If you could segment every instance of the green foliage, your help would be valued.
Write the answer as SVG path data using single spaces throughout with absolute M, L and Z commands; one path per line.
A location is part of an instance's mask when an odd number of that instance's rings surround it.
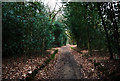
M 106 48 L 105 46 L 105 42 L 104 31 L 101 25 L 100 26 L 101 22 L 100 17 L 99 18 L 98 10 L 96 6 L 96 3 L 80 3 L 82 2 L 77 3 L 73 2 L 75 3 L 68 3 L 66 4 L 66 8 L 64 10 L 64 18 L 66 18 L 66 20 L 64 21 L 71 31 L 73 35 L 73 37 L 76 41 L 78 47 L 88 49 L 88 48 L 91 49 L 99 49 Z
M 58 49 L 57 48 L 51 56 L 50 59 L 54 59 L 55 55 L 58 53 Z
M 45 67 L 50 61 L 54 59 L 56 54 L 58 53 L 58 49 L 56 49 L 52 55 L 51 55 L 49 59 L 48 59 L 44 62 L 45 64 L 44 63 Z
M 59 22 L 60 21 L 56 21 L 54 24 L 54 29 L 53 27 L 54 30 L 53 31 L 55 39 L 54 45 L 57 46 L 61 46 L 66 44 L 67 36 L 65 34 L 65 29 L 64 24 Z
M 47 9 L 42 2 L 18 2 L 14 3 L 12 2 L 6 3 L 8 2 L 3 2 L 2 5 L 2 29 L 3 41 L 2 39 L 3 46 L 2 44 L 3 52 L 3 56 L 7 56 L 23 54 L 28 54 L 32 51 L 40 50 L 42 55 L 43 53 L 44 55 L 44 51 L 52 47 L 61 46 L 66 44 L 67 39 L 70 39 L 72 43 L 70 44 L 77 44 L 77 46 L 83 49 L 88 49 L 90 55 L 93 49 L 102 50 L 106 50 L 107 45 L 109 45 L 108 50 L 110 46 L 112 50 L 110 51 L 118 55 L 120 52 L 120 44 L 119 39 L 120 41 L 119 32 L 120 34 L 119 28 L 120 23 L 119 25 L 120 19 L 119 21 L 120 14 L 118 13 L 120 9 L 118 6 L 119 3 L 115 4 L 116 3 L 100 3 L 99 7 L 98 8 L 98 3 L 89 3 L 77 2 L 79 3 L 73 2 L 65 3 L 64 11 L 63 14 L 64 18 L 62 22 L 60 21 L 63 19 L 59 19 L 55 20 L 56 14 L 54 17 L 54 19 L 50 17 L 50 13 L 47 10 Z M 114 11 L 113 6 L 114 5 L 116 9 L 116 11 Z M 100 15 L 99 13 L 101 10 L 102 14 Z M 52 13 L 52 15 L 53 15 L 57 13 Z M 105 26 L 104 28 L 103 24 L 103 22 Z M 108 40 L 109 38 L 109 42 L 108 44 Z M 108 37 L 105 36 L 109 35 L 108 36 Z
M 110 45 L 113 53 L 120 54 L 120 43 L 119 39 L 120 39 L 119 35 L 120 33 L 119 29 L 120 29 L 119 25 L 120 21 L 119 22 L 120 12 L 119 14 L 120 8 L 118 6 L 120 3 L 118 2 L 114 3 L 105 3 L 101 4 L 102 11 L 101 9 L 102 12 L 103 14 L 102 13 L 104 21 L 104 22 L 106 26 L 107 31 L 110 42 Z M 104 8 L 106 10 L 103 11 Z M 109 9 L 108 7 L 109 5 Z
M 74 38 L 76 42 L 78 47 L 86 49 L 88 49 L 90 55 L 93 49 L 102 50 L 100 49 L 104 50 L 109 49 L 109 50 L 111 57 L 113 56 L 112 53 L 120 54 L 120 44 L 119 39 L 120 41 L 119 29 L 119 21 L 120 13 L 119 15 L 120 8 L 117 6 L 120 4 L 119 2 L 113 3 L 88 3 L 78 2 L 80 3 L 72 2 L 74 3 L 71 2 L 67 3 L 64 5 L 66 6 L 64 10 L 64 21 L 68 28 L 71 32 L 73 34 L 73 38 Z M 97 5 L 100 4 L 99 6 Z
M 45 50 L 54 46 L 54 43 L 55 39 L 60 42 L 60 46 L 63 45 L 63 44 L 64 43 L 59 41 L 63 38 L 63 42 L 65 38 L 64 34 L 63 27 L 60 23 L 58 28 L 56 25 L 52 25 L 49 19 L 49 15 L 46 8 L 42 2 L 12 2 L 6 3 L 8 2 L 3 2 L 2 5 L 2 21 L 3 27 L 2 25 L 3 37 L 3 56 L 9 56 L 14 55 L 25 54 L 30 55 L 28 54 L 32 51 L 30 50 L 40 50 L 42 54 L 43 54 Z M 55 33 L 53 32 L 59 32 L 59 35 L 58 35 Z M 56 34 L 58 37 L 58 38 L 55 36 Z
M 119 37 L 120 39 L 119 34 L 119 22 L 120 24 L 119 19 L 120 13 L 119 15 L 120 8 L 118 6 L 120 3 L 119 2 L 111 3 L 113 2 L 109 3 L 97 3 L 97 4 L 99 11 L 100 17 L 101 15 L 102 24 L 104 28 L 105 33 L 107 42 L 107 46 L 110 54 L 110 59 L 113 59 L 113 52 L 115 54 L 119 54 L 120 57 L 120 46 Z
M 82 52 L 78 50 L 76 50 L 76 49 L 72 47 L 70 48 L 76 51 L 81 54 L 82 54 Z

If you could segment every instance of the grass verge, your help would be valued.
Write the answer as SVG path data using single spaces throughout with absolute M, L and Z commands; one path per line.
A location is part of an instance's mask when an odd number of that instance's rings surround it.
M 82 54 L 82 52 L 78 50 L 74 49 L 76 48 L 70 47 L 72 49 L 76 51 L 81 54 Z

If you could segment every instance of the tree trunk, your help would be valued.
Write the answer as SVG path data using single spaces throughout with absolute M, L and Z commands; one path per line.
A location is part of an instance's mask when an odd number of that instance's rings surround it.
M 45 41 L 45 38 L 43 38 L 42 43 L 42 56 L 43 56 L 45 49 L 45 43 L 44 45 Z
M 86 12 L 86 16 L 87 24 L 86 22 L 87 26 L 86 28 L 87 34 L 87 41 L 88 53 L 91 57 L 92 55 L 91 45 L 90 42 L 90 37 L 89 33 L 90 35 L 89 31 L 89 27 L 88 26 L 89 22 L 88 21 L 90 20 L 88 12 L 89 12 L 88 5 L 89 4 L 86 4 L 87 14 Z
M 109 55 L 110 53 L 110 59 L 113 59 L 113 55 L 110 43 L 110 38 L 109 40 L 108 32 L 106 27 L 105 22 L 103 18 L 102 12 L 100 8 L 100 3 L 97 4 L 99 10 L 102 21 L 102 24 L 104 28 L 105 32 L 108 45 Z
M 115 13 L 113 9 L 113 4 L 111 2 L 110 7 L 110 11 L 111 9 L 110 14 L 112 16 L 110 16 L 112 23 L 113 21 L 114 32 L 114 36 L 116 48 L 119 55 L 120 56 L 119 52 L 120 53 L 119 38 L 118 27 L 115 16 Z
M 88 43 L 87 41 L 88 50 L 88 54 L 91 56 L 92 56 L 92 52 L 90 44 L 90 41 L 89 30 L 87 26 L 87 39 Z

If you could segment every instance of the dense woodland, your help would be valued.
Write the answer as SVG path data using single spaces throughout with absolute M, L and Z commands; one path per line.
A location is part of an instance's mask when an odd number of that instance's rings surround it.
M 92 50 L 94 49 L 101 50 L 109 50 L 111 60 L 112 58 L 113 60 L 113 54 L 118 54 L 119 56 L 120 50 L 119 46 L 120 42 L 120 38 L 119 33 L 120 33 L 119 28 L 119 24 L 120 20 L 119 19 L 120 15 L 120 11 L 119 7 L 120 3 L 68 3 L 67 5 L 66 3 L 66 8 L 64 9 L 65 11 L 64 16 L 67 20 L 66 19 L 65 24 L 67 24 L 68 29 L 72 30 L 71 31 L 71 35 L 75 41 L 78 47 L 89 50 L 89 54 L 93 55 L 92 54 Z
M 120 2 L 88 2 L 62 2 L 62 6 L 60 7 L 58 11 L 52 10 L 54 11 L 50 11 L 50 9 L 47 5 L 46 7 L 43 2 L 3 2 L 2 5 L 2 54 L 3 58 L 10 57 L 18 57 L 24 55 L 29 56 L 34 55 L 37 53 L 42 56 L 46 53 L 46 50 L 51 49 L 57 47 L 65 46 L 67 43 L 75 45 L 77 45 L 78 48 L 82 50 L 88 50 L 88 54 L 89 56 L 93 56 L 93 54 L 94 50 L 98 50 L 99 52 L 103 51 L 108 53 L 109 54 L 109 58 L 110 60 L 115 59 L 120 59 Z
M 55 19 L 55 13 L 51 13 L 53 14 L 47 12 L 47 8 L 45 7 L 43 3 L 33 2 L 35 3 L 27 2 L 23 3 L 25 2 L 17 3 L 14 2 L 10 3 L 3 3 L 2 6 L 2 12 L 3 16 L 2 19 L 3 25 L 3 56 L 7 56 L 23 54 L 28 54 L 36 50 L 40 50 L 42 55 L 46 49 L 48 49 L 52 47 L 65 45 L 66 37 L 64 33 L 65 29 L 65 25 L 64 27 L 63 23 L 59 22 L 59 20 L 54 21 Z

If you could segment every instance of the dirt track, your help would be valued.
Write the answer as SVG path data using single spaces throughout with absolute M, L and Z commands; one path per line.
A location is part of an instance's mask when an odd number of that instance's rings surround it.
M 68 44 L 67 46 L 63 46 L 60 51 L 61 51 L 61 52 L 58 57 L 57 59 L 57 63 L 55 65 L 55 69 L 56 69 L 54 73 L 56 75 L 55 78 L 56 79 L 81 79 L 83 77 L 82 70 L 81 72 L 82 67 L 77 65 L 77 63 L 73 57 L 72 53 L 71 55 L 71 50 Z

